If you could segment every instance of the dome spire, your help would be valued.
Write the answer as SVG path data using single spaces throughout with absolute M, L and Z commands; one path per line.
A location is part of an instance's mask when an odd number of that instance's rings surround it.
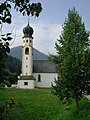
M 29 17 L 28 19 L 28 26 L 29 24 Z
M 31 28 L 29 24 L 29 20 L 28 18 L 28 23 L 26 27 L 23 28 L 24 37 L 30 37 L 34 38 L 32 37 L 33 31 L 34 33 L 32 26 Z

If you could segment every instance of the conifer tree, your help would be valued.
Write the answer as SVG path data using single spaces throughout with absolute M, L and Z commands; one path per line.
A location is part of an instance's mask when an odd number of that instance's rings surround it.
M 68 18 L 66 18 L 63 26 L 63 30 L 62 32 L 59 40 L 57 40 L 56 45 L 55 43 L 56 47 L 57 55 L 51 55 L 50 58 L 53 61 L 57 64 L 58 76 L 58 80 L 55 80 L 56 86 L 52 86 L 53 93 L 57 96 L 62 100 L 65 99 L 69 100 L 73 98 L 76 102 L 77 108 L 78 113 L 80 109 L 79 106 L 79 99 L 80 101 L 83 95 L 87 95 L 90 91 L 90 69 L 90 62 L 89 58 L 90 54 L 89 45 L 89 38 L 88 40 L 89 35 L 87 31 L 85 30 L 85 26 L 83 22 L 82 23 L 82 19 L 78 13 L 75 9 L 75 8 L 68 10 Z

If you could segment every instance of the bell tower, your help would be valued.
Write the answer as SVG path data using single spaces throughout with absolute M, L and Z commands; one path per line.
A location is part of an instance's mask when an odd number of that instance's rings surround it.
M 18 81 L 18 87 L 21 88 L 26 88 L 31 89 L 35 87 L 35 78 L 32 76 L 33 66 L 32 52 L 33 48 L 33 37 L 32 36 L 33 32 L 34 32 L 32 27 L 30 27 L 29 22 L 28 22 L 27 26 L 23 28 L 23 32 L 24 36 L 22 38 L 22 73 Z
M 28 24 L 23 30 L 24 35 L 22 39 L 23 43 L 22 44 L 22 76 L 32 76 L 33 63 L 32 56 L 33 42 L 33 36 L 32 38 L 33 31 L 32 27 L 29 26 L 29 22 Z

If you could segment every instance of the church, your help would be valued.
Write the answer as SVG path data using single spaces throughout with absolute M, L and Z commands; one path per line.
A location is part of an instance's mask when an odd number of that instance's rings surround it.
M 34 60 L 33 57 L 33 35 L 32 37 L 34 30 L 33 32 L 33 28 L 29 25 L 29 21 L 27 26 L 23 28 L 23 34 L 24 34 L 22 38 L 22 72 L 20 76 L 18 78 L 17 88 L 29 89 L 40 88 L 50 88 L 52 84 L 56 84 L 54 82 L 56 78 L 57 80 L 57 72 L 56 65 L 52 62 L 48 60 Z

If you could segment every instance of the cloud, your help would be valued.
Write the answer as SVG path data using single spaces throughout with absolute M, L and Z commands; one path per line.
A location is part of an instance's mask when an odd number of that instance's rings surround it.
M 35 30 L 35 32 L 33 36 L 35 36 L 34 40 L 34 44 L 35 48 L 36 48 L 41 51 L 47 54 L 50 53 L 55 53 L 55 42 L 59 37 L 61 33 L 62 28 L 61 25 L 62 24 L 51 24 L 37 23 L 39 24 L 34 24 L 33 26 Z
M 61 25 L 62 24 L 51 24 L 37 23 L 38 24 L 33 23 L 35 24 L 30 24 L 30 26 L 34 29 L 34 33 L 33 35 L 34 39 L 33 42 L 34 48 L 35 48 L 42 52 L 46 54 L 51 53 L 53 53 L 54 55 L 55 51 L 55 42 L 59 37 L 61 33 L 62 28 Z M 23 28 L 27 25 L 25 25 L 16 30 L 16 37 L 14 42 L 12 46 L 10 47 L 14 47 L 22 44 L 22 40 L 23 32 L 22 33 Z

